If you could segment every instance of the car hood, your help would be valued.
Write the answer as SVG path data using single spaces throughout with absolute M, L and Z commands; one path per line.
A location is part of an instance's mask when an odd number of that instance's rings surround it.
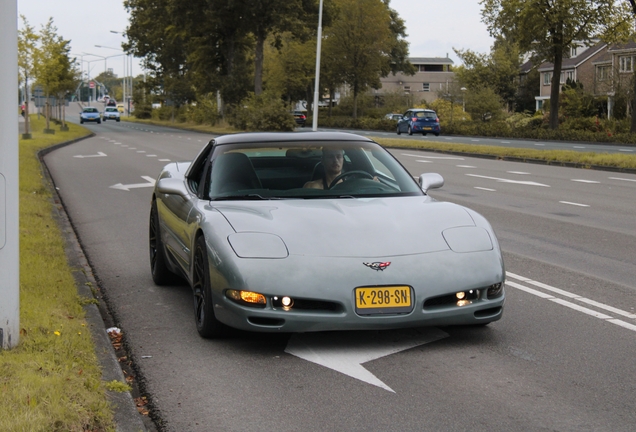
M 460 230 L 471 229 L 480 231 L 479 237 L 487 243 L 486 249 L 492 248 L 487 232 L 481 228 L 475 228 L 475 222 L 464 207 L 449 203 L 430 201 L 423 197 L 402 198 L 321 200 L 299 200 L 229 203 L 215 203 L 214 208 L 222 213 L 237 233 L 247 233 L 244 240 L 261 238 L 250 236 L 254 233 L 265 233 L 281 238 L 290 255 L 345 257 L 383 257 L 426 253 L 450 250 L 448 238 L 465 238 Z M 451 229 L 464 227 L 458 230 Z

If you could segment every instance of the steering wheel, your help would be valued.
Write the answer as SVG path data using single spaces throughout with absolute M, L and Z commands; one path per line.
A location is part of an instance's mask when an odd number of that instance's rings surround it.
M 365 177 L 369 179 L 374 179 L 373 175 L 372 175 L 365 171 L 361 170 L 354 170 L 342 173 L 336 177 L 334 179 L 331 183 L 328 188 L 329 190 L 331 189 L 342 179 L 349 176 L 358 176 Z

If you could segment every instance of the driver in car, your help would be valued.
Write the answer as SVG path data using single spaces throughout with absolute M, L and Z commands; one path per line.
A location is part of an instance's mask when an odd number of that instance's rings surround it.
M 305 183 L 303 187 L 305 188 L 322 189 L 328 189 L 334 179 L 342 173 L 344 158 L 344 152 L 342 149 L 330 148 L 325 148 L 322 153 L 322 157 L 321 161 L 324 168 L 324 177 Z M 341 179 L 338 183 L 342 182 Z

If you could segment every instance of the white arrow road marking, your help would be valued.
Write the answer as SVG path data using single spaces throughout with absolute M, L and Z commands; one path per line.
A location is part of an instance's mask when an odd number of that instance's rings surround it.
M 147 176 L 140 176 L 148 182 L 146 183 L 131 184 L 125 185 L 120 183 L 110 186 L 110 188 L 121 190 L 129 191 L 130 189 L 139 188 L 150 187 L 154 187 L 155 183 L 155 179 L 151 177 Z
M 380 387 L 391 392 L 395 392 L 361 365 L 367 362 L 448 337 L 447 333 L 436 328 L 424 328 L 420 329 L 393 331 L 371 332 L 314 333 L 294 334 L 288 342 L 285 352 L 311 362 L 331 369 L 367 383 Z
M 532 186 L 551 187 L 548 185 L 530 181 L 519 181 L 507 179 L 492 177 L 480 175 L 472 174 L 465 174 L 468 176 L 480 178 L 496 180 L 497 182 L 508 183 L 528 185 Z
M 102 152 L 99 152 L 95 155 L 76 155 L 73 157 L 78 158 L 89 158 L 100 157 L 104 157 L 108 156 L 106 154 Z

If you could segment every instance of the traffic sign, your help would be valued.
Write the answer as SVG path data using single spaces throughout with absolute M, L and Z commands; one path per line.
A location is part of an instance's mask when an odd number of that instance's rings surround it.
M 95 89 L 95 83 L 94 81 L 90 81 L 89 84 L 89 88 L 93 89 L 94 87 Z

